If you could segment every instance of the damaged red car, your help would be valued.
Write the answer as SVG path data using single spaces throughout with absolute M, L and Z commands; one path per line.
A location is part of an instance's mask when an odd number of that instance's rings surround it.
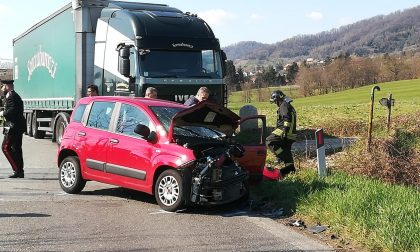
M 267 152 L 264 140 L 266 122 L 265 116 L 259 115 L 241 119 L 238 115 L 226 108 L 210 102 L 204 102 L 191 107 L 172 102 L 154 99 L 122 97 L 96 97 L 81 98 L 74 110 L 69 124 L 66 129 L 58 152 L 59 182 L 62 189 L 68 193 L 78 193 L 82 191 L 87 181 L 96 181 L 141 191 L 155 196 L 157 202 L 162 209 L 172 212 L 192 204 L 209 205 L 223 204 L 237 200 L 247 196 L 249 179 L 261 180 Z

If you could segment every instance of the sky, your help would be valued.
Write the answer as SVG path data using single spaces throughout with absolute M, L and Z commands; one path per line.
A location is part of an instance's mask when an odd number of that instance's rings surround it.
M 297 35 L 314 34 L 335 28 L 379 15 L 386 15 L 391 13 L 420 5 L 420 0 L 298 0 L 292 1 L 270 0 L 169 0 L 137 0 L 143 2 L 165 4 L 179 9 L 184 12 L 191 12 L 204 19 L 210 26 L 223 47 L 242 41 L 255 41 L 269 44 L 278 42 Z M 71 1 L 67 0 L 0 0 L 0 59 L 13 59 L 13 45 L 12 40 L 41 20 Z

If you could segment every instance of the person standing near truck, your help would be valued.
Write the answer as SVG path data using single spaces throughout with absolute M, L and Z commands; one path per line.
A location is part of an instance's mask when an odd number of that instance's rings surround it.
M 296 140 L 296 112 L 292 105 L 290 104 L 292 100 L 286 96 L 282 91 L 276 90 L 271 94 L 270 103 L 276 103 L 278 108 L 277 113 L 277 117 L 276 128 L 266 139 L 266 144 L 269 149 L 275 154 L 277 160 L 275 161 L 278 163 L 284 162 L 285 166 L 279 170 L 282 177 L 283 177 L 290 173 L 295 171 L 293 156 L 291 150 L 292 145 Z
M 89 97 L 93 96 L 97 96 L 99 95 L 98 86 L 94 84 L 92 84 L 88 86 L 87 89 L 87 96 Z
M 158 93 L 156 88 L 152 87 L 148 87 L 145 92 L 145 98 L 150 98 L 157 99 L 158 97 Z
M 5 107 L 3 111 L 0 111 L 0 116 L 5 118 L 4 126 L 3 130 L 4 136 L 2 146 L 2 151 L 12 167 L 14 173 L 8 177 L 10 178 L 24 178 L 24 166 L 22 150 L 22 142 L 23 134 L 26 129 L 26 123 L 25 119 L 23 115 L 23 102 L 21 98 L 14 90 L 14 86 L 13 81 L 5 81 L 2 90 L 5 95 Z
M 200 102 L 208 99 L 210 94 L 210 90 L 206 87 L 200 87 L 200 88 L 195 96 L 191 96 L 184 104 L 184 105 L 191 106 L 195 105 Z

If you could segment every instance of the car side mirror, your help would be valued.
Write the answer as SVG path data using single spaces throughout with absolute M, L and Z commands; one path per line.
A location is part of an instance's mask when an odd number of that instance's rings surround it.
M 141 136 L 149 142 L 155 143 L 157 139 L 157 135 L 155 131 L 150 131 L 150 129 L 148 126 L 141 124 L 139 124 L 135 127 L 134 132 L 137 134 Z
M 117 47 L 118 55 L 118 72 L 122 75 L 126 77 L 130 77 L 130 46 L 124 45 L 122 44 Z

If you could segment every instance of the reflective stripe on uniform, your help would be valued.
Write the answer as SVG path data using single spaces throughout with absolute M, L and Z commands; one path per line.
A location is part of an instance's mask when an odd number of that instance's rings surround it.
M 280 147 L 279 147 L 273 152 L 277 155 L 278 155 L 282 153 L 283 151 L 284 150 Z
M 285 133 L 284 132 L 281 128 L 277 128 L 271 133 L 277 136 L 281 136 Z
M 296 134 L 294 133 L 293 132 L 294 127 L 295 123 L 295 118 L 296 116 L 293 112 L 292 114 L 292 122 L 285 121 L 287 122 L 283 123 L 290 128 L 289 129 L 287 133 L 287 138 L 291 139 L 292 140 L 296 140 Z

